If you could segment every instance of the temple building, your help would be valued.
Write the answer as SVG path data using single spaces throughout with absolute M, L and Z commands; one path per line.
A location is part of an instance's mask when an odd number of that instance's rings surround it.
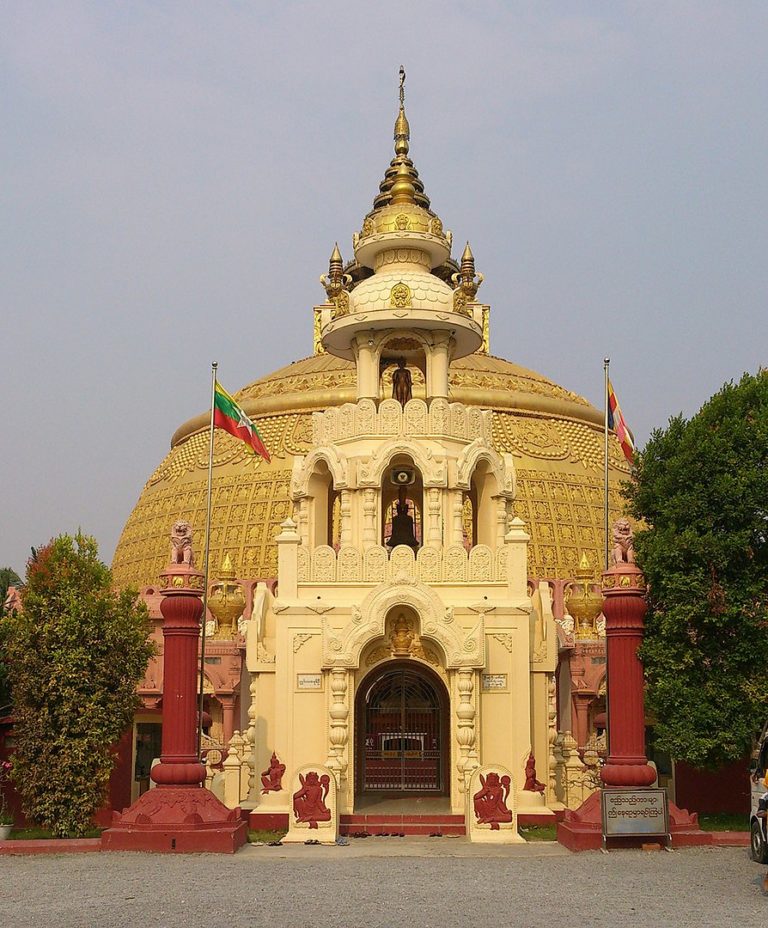
M 471 245 L 456 250 L 410 157 L 410 132 L 402 95 L 394 132 L 394 154 L 369 211 L 353 236 L 351 261 L 334 246 L 323 282 L 326 299 L 306 313 L 315 353 L 242 388 L 235 398 L 258 426 L 272 457 L 268 464 L 223 431 L 216 434 L 210 543 L 211 585 L 204 666 L 209 784 L 228 804 L 250 809 L 254 824 L 288 823 L 299 772 L 328 770 L 342 827 L 384 802 L 444 811 L 446 829 L 463 819 L 470 795 L 492 824 L 498 807 L 535 821 L 581 801 L 596 784 L 593 776 L 605 723 L 605 653 L 596 580 L 603 565 L 603 411 L 545 377 L 490 354 L 491 310 L 483 301 Z M 168 529 L 178 521 L 190 524 L 200 563 L 205 528 L 209 415 L 203 411 L 176 429 L 168 454 L 149 479 L 124 529 L 112 564 L 115 582 L 138 587 L 160 623 L 158 577 L 168 560 Z M 162 661 L 154 659 L 140 688 L 144 708 L 136 717 L 131 745 L 132 799 L 149 786 L 149 767 L 158 754 L 163 692 Z M 629 472 L 614 436 L 609 443 L 609 501 L 613 518 L 621 513 L 619 483 Z

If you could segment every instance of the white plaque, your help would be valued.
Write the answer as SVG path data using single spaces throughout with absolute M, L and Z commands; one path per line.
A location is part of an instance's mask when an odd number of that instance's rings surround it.
M 603 834 L 607 837 L 639 835 L 665 835 L 669 832 L 668 819 L 668 810 L 666 790 L 661 788 L 636 789 L 630 788 L 615 788 L 602 790 L 602 810 Z
M 482 688 L 484 691 L 503 690 L 507 690 L 507 674 L 500 674 L 482 673 Z
M 322 690 L 322 674 L 300 673 L 297 676 L 297 690 Z

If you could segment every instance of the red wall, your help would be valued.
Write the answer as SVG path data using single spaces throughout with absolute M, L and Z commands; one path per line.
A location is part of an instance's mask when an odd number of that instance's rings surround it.
M 749 758 L 734 762 L 715 771 L 699 770 L 679 761 L 675 763 L 675 797 L 677 806 L 697 813 L 727 813 L 749 815 L 750 803 Z

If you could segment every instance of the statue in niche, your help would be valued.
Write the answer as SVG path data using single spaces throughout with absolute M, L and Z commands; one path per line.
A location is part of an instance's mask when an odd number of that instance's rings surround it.
M 492 830 L 499 830 L 499 823 L 508 823 L 513 821 L 513 813 L 507 807 L 507 801 L 511 787 L 511 781 L 508 775 L 501 777 L 495 772 L 489 772 L 486 776 L 480 775 L 482 787 L 473 797 L 473 805 L 478 824 L 489 824 Z
M 628 563 L 632 564 L 635 563 L 633 539 L 633 531 L 629 520 L 625 518 L 620 518 L 614 523 L 612 536 L 613 546 L 612 553 L 614 564 Z
M 262 794 L 266 794 L 273 791 L 277 792 L 282 790 L 282 778 L 286 769 L 286 765 L 280 762 L 275 752 L 273 752 L 271 758 L 269 768 L 261 774 L 262 790 Z
M 293 795 L 293 810 L 297 822 L 309 824 L 310 829 L 317 829 L 319 821 L 331 821 L 331 812 L 325 803 L 330 787 L 330 779 L 328 775 L 319 776 L 317 772 L 311 771 L 305 775 L 299 774 L 301 786 Z
M 395 620 L 390 638 L 393 656 L 400 656 L 409 654 L 414 640 L 414 635 L 410 623 L 401 612 Z
M 399 489 L 399 497 L 396 507 L 396 514 L 392 520 L 392 532 L 385 544 L 392 549 L 399 545 L 407 545 L 415 551 L 418 547 L 418 542 L 415 535 L 413 518 L 409 513 L 409 506 L 405 496 L 406 488 L 402 485 Z
M 530 752 L 525 767 L 525 784 L 523 788 L 526 791 L 530 791 L 544 793 L 545 789 L 545 785 L 536 779 L 536 774 L 535 759 L 532 752 Z
M 190 523 L 185 520 L 178 520 L 173 525 L 171 533 L 171 545 L 170 560 L 171 564 L 183 564 L 190 567 L 194 566 L 194 555 L 192 545 L 192 529 Z
M 403 408 L 412 397 L 412 377 L 411 372 L 407 369 L 405 359 L 401 357 L 398 361 L 398 366 L 392 375 L 393 398 L 397 400 Z

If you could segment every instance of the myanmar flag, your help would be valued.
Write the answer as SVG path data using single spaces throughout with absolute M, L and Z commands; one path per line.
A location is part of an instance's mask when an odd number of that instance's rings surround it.
M 620 407 L 612 386 L 609 379 L 608 384 L 608 395 L 607 399 L 608 417 L 608 428 L 614 430 L 619 441 L 626 459 L 632 464 L 634 452 L 634 444 L 630 433 L 625 421 Z
M 269 462 L 270 456 L 259 432 L 252 420 L 247 416 L 234 399 L 220 384 L 216 381 L 214 396 L 214 425 L 228 432 L 232 435 L 242 440 L 257 454 Z

